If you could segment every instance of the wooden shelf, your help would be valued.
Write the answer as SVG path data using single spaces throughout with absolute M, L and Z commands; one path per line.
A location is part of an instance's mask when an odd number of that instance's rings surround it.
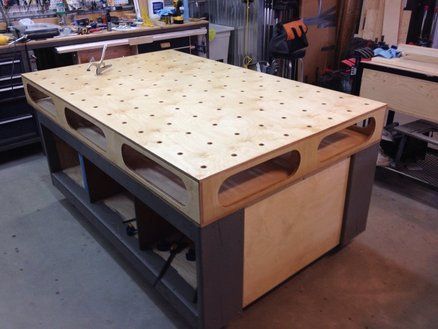
M 121 217 L 123 222 L 127 222 L 132 220 L 136 218 L 135 213 L 134 201 L 132 196 L 129 193 L 125 192 L 124 193 L 120 193 L 107 198 L 102 201 L 104 204 L 115 212 Z
M 75 166 L 63 170 L 62 172 L 67 176 L 79 186 L 83 188 L 84 188 L 84 184 L 82 172 L 80 166 Z

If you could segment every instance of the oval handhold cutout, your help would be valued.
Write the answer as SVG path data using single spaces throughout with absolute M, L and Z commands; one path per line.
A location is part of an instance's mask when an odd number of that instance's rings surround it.
M 300 154 L 297 150 L 292 151 L 257 165 L 253 167 L 242 171 L 230 177 L 224 181 L 220 188 L 218 197 L 219 201 L 222 206 L 229 206 L 254 195 L 276 184 L 286 180 L 295 174 L 299 167 L 301 158 Z
M 88 140 L 103 150 L 107 150 L 106 149 L 107 144 L 105 135 L 101 128 L 100 128 L 93 123 L 86 119 L 81 116 L 75 112 L 65 107 L 65 117 L 67 122 L 71 128 L 75 130 L 81 135 Z
M 121 148 L 123 161 L 127 167 L 145 180 L 170 197 L 182 205 L 187 205 L 189 201 L 189 194 L 182 179 L 169 170 L 165 168 L 153 160 L 147 157 L 130 146 L 124 143 Z
M 368 141 L 374 133 L 376 126 L 376 122 L 374 118 L 370 118 L 359 123 L 338 131 L 323 138 L 318 147 L 318 158 L 320 162 L 326 161 L 338 155 L 355 149 Z
M 33 102 L 37 104 L 39 108 L 51 115 L 56 117 L 56 109 L 53 101 L 51 97 L 41 91 L 37 89 L 31 85 L 27 84 L 26 88 L 29 97 Z

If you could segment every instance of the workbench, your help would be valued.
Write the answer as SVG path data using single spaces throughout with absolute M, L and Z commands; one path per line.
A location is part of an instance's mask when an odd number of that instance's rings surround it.
M 0 46 L 0 53 L 7 53 L 15 51 L 20 51 L 25 49 L 30 50 L 75 45 L 94 42 L 109 41 L 117 39 L 123 39 L 140 37 L 165 33 L 170 33 L 202 28 L 208 28 L 208 22 L 203 20 L 193 22 L 187 22 L 183 24 L 174 24 L 161 26 L 147 27 L 143 27 L 141 26 L 131 30 L 121 31 L 107 31 L 105 30 L 98 32 L 82 35 L 78 35 L 60 36 L 52 38 L 37 40 L 32 40 L 25 43 L 16 44 L 15 46 L 7 45 Z
M 377 57 L 368 62 L 361 62 L 358 73 L 360 84 L 358 84 L 357 93 L 361 96 L 385 102 L 391 110 L 409 115 L 414 117 L 438 123 L 438 50 L 404 45 L 401 49 L 407 48 L 409 51 L 430 53 L 427 59 L 425 55 L 418 55 L 411 59 L 412 56 L 392 59 L 388 59 Z
M 359 64 L 358 77 L 359 83 L 356 88 L 356 94 L 369 98 L 387 103 L 389 109 L 386 121 L 386 125 L 399 124 L 396 113 L 408 115 L 411 120 L 420 119 L 418 121 L 396 127 L 394 131 L 405 136 L 400 139 L 397 152 L 393 156 L 393 160 L 389 166 L 379 167 L 379 171 L 386 174 L 395 174 L 399 177 L 404 176 L 435 190 L 438 188 L 438 174 L 437 170 L 438 160 L 437 154 L 426 146 L 434 144 L 426 142 L 430 136 L 429 142 L 433 140 L 430 133 L 437 130 L 438 117 L 438 50 L 429 48 L 407 45 L 398 45 L 403 54 L 401 58 L 388 59 L 376 57 L 369 61 Z M 405 133 L 411 129 L 418 134 L 416 140 L 423 140 L 424 145 L 416 144 L 415 149 L 426 148 L 425 155 L 416 157 L 414 166 L 412 166 L 413 158 L 405 164 L 401 160 L 408 139 L 413 139 L 415 134 Z M 419 138 L 420 134 L 424 136 Z
M 99 76 L 86 71 L 86 64 L 23 74 L 27 100 L 37 110 L 53 184 L 95 225 L 101 230 L 139 271 L 180 313 L 192 325 L 201 328 L 221 328 L 251 303 L 304 267 L 334 248 L 345 245 L 365 229 L 377 153 L 385 112 L 385 104 L 169 50 L 109 60 L 112 67 Z M 158 245 L 171 241 L 172 252 L 162 251 Z M 195 259 L 185 256 L 191 249 L 195 251 Z
M 208 22 L 203 20 L 195 22 L 187 22 L 181 25 L 171 25 L 148 27 L 139 27 L 135 29 L 124 31 L 103 31 L 85 35 L 75 35 L 28 41 L 11 46 L 0 46 L 0 106 L 2 110 L 0 114 L 0 152 L 6 150 L 37 142 L 40 140 L 37 132 L 33 109 L 26 104 L 20 73 L 51 68 L 85 62 L 89 62 L 93 58 L 97 61 L 100 57 L 104 43 L 109 46 L 105 58 L 115 58 L 164 49 L 176 49 L 190 53 L 198 54 L 200 49 L 208 55 Z M 203 48 L 197 47 L 198 41 L 198 36 L 203 36 L 205 40 Z

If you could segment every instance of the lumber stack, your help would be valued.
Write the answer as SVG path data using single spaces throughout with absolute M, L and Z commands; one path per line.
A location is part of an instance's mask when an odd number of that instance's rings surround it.
M 412 12 L 409 10 L 403 10 L 403 0 L 364 0 L 361 15 L 358 36 L 365 39 L 376 40 L 383 40 L 390 45 L 396 45 L 399 43 L 406 43 L 407 35 Z

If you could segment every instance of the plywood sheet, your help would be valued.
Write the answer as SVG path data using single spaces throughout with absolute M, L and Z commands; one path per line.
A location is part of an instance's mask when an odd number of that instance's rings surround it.
M 429 76 L 433 77 L 434 76 L 438 76 L 438 64 L 431 63 L 412 60 L 403 57 L 401 58 L 388 59 L 377 57 L 372 59 L 371 63 L 377 65 L 396 69 L 400 69 L 416 73 L 420 73 Z
M 435 64 L 436 64 L 438 68 L 438 49 L 432 48 L 423 47 L 412 45 L 402 44 L 398 44 L 398 50 L 402 51 L 403 59 L 412 60 L 417 62 L 421 62 Z
M 112 67 L 99 76 L 86 71 L 86 64 L 23 74 L 27 100 L 36 108 L 179 210 L 201 225 L 206 225 L 288 185 L 293 181 L 349 156 L 380 140 L 385 107 L 382 103 L 252 71 L 171 50 L 108 60 Z M 343 131 L 368 118 L 372 118 L 374 129 L 349 143 L 332 145 L 332 155 L 317 148 L 321 140 L 337 132 Z M 245 177 L 256 177 L 244 198 L 225 204 L 221 203 L 219 197 L 221 186 L 227 178 L 242 172 L 250 174 Z M 286 175 L 280 167 L 281 181 L 278 175 L 271 175 L 276 169 L 254 175 L 248 172 L 265 162 L 274 160 L 289 152 L 299 152 L 299 163 L 293 168 L 285 164 Z M 179 198 L 174 189 L 168 189 L 176 183 L 184 189 L 184 199 Z M 54 104 L 46 109 L 38 102 L 47 95 Z M 143 168 L 158 174 L 164 179 L 152 180 L 157 175 L 145 175 Z M 32 93 L 32 88 L 40 91 Z
M 384 41 L 391 46 L 392 45 L 398 45 L 398 35 L 401 15 L 402 5 L 402 0 L 385 0 L 384 13 L 382 33 L 384 37 Z
M 245 209 L 244 238 L 244 283 L 243 306 L 247 305 L 334 247 L 339 244 L 350 160 L 347 159 L 286 189 L 250 207 Z
M 399 29 L 398 38 L 398 43 L 406 43 L 412 13 L 412 11 L 408 10 L 403 10 L 402 13 Z
M 373 70 L 365 69 L 363 73 L 360 93 L 361 95 L 388 103 L 389 108 L 413 116 L 417 118 L 421 118 L 435 122 L 438 122 L 438 83 L 430 81 L 389 73 Z
M 383 0 L 364 0 L 363 2 L 359 27 L 358 36 L 365 39 L 369 39 L 374 41 L 376 39 L 380 40 L 382 35 L 383 22 L 385 9 L 384 11 L 385 1 Z
M 164 51 L 108 60 L 112 67 L 99 76 L 85 70 L 86 64 L 24 74 L 23 77 L 58 97 L 63 101 L 95 121 L 125 137 L 194 178 L 200 180 L 256 158 L 270 152 L 382 108 L 384 104 L 301 83 L 251 71 L 174 51 Z
M 105 199 L 102 201 L 110 208 L 114 211 L 119 214 L 123 221 L 127 221 L 135 219 L 134 199 L 127 193 L 120 193 Z

